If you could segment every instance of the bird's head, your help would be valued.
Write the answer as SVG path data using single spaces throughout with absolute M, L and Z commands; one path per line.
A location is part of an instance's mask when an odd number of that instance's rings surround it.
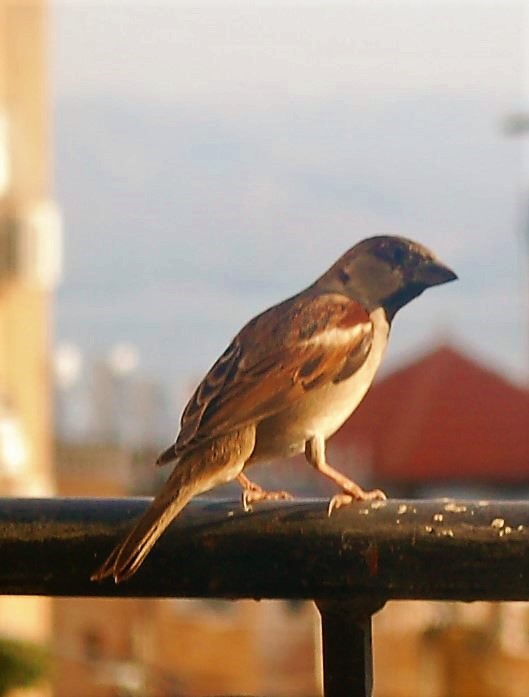
M 363 240 L 345 253 L 315 284 L 321 290 L 332 292 L 340 292 L 360 302 L 370 311 L 383 306 L 391 320 L 398 310 L 430 287 L 446 283 L 457 279 L 457 275 L 425 247 L 416 242 L 398 236 L 380 236 Z

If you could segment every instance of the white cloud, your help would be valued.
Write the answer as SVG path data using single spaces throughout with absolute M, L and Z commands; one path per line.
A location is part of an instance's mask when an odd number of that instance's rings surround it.
M 340 94 L 368 95 L 382 91 L 398 93 L 420 89 L 450 88 L 454 90 L 511 88 L 516 78 L 511 69 L 521 50 L 521 6 L 516 3 L 380 3 L 352 2 L 344 4 L 251 4 L 139 4 L 57 5 L 54 11 L 54 30 L 53 42 L 56 90 L 61 94 L 82 89 L 154 97 L 174 102 L 197 99 L 238 107 L 243 102 L 266 108 L 266 104 L 282 102 L 294 96 L 319 97 Z

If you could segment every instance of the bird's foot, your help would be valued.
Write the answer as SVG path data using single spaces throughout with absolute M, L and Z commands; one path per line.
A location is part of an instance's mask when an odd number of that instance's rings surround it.
M 329 502 L 328 511 L 328 516 L 330 516 L 334 510 L 346 505 L 350 505 L 354 501 L 365 501 L 380 500 L 384 501 L 387 497 L 383 491 L 379 489 L 375 489 L 370 491 L 365 491 L 357 485 L 354 485 L 354 487 L 347 491 L 334 495 Z
M 243 489 L 242 498 L 243 509 L 247 512 L 251 510 L 251 504 L 259 501 L 270 500 L 274 501 L 281 500 L 292 500 L 293 496 L 289 493 L 285 491 L 275 491 L 273 492 L 267 491 L 254 482 L 248 479 L 245 474 L 241 472 L 236 478 Z
M 267 491 L 263 489 L 258 485 L 252 482 L 252 485 L 244 490 L 242 494 L 242 504 L 245 511 L 247 512 L 252 509 L 252 503 L 264 501 L 292 500 L 294 497 L 289 492 L 283 491 Z

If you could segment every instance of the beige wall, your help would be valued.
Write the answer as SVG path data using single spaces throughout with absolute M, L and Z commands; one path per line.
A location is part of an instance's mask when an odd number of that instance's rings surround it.
M 45 2 L 38 0 L 0 0 L 0 132 L 1 164 L 9 163 L 7 185 L 0 190 L 0 236 L 3 273 L 0 277 L 0 418 L 4 417 L 7 410 L 19 423 L 28 453 L 27 466 L 16 473 L 7 470 L 0 463 L 0 496 L 15 495 L 47 494 L 53 491 L 51 463 L 51 399 L 49 373 L 50 329 L 49 307 L 50 299 L 49 290 L 25 277 L 5 274 L 5 239 L 8 221 L 25 215 L 41 202 L 48 199 L 50 192 L 50 159 L 48 87 L 47 82 L 47 27 Z M 0 601 L 0 634 L 47 643 L 51 633 L 51 602 L 48 598 L 2 597 Z M 35 694 L 47 694 L 47 689 L 39 688 Z
M 45 3 L 39 0 L 0 0 L 0 114 L 7 126 L 7 158 L 10 173 L 7 190 L 0 197 L 0 234 L 5 235 L 7 221 L 24 217 L 40 203 L 50 198 L 50 138 L 47 72 L 47 23 Z M 20 421 L 28 446 L 29 470 L 15 489 L 18 494 L 22 488 L 27 493 L 50 493 L 52 488 L 51 453 L 51 409 L 49 368 L 50 334 L 49 307 L 50 303 L 49 290 L 27 278 L 22 278 L 16 275 L 0 278 L 0 392 Z

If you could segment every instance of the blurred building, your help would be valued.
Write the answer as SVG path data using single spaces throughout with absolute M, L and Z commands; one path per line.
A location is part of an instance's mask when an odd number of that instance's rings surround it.
M 51 181 L 46 56 L 47 27 L 44 3 L 36 0 L 27 3 L 14 0 L 0 0 L 0 45 L 3 51 L 0 66 L 0 285 L 0 383 L 2 412 L 17 423 L 25 453 L 19 457 L 19 467 L 8 465 L 11 472 L 17 468 L 16 476 L 5 486 L 42 493 L 52 490 L 51 450 L 50 355 L 50 299 L 60 268 L 60 219 L 56 206 L 50 198 Z
M 51 451 L 51 414 L 49 368 L 50 334 L 50 297 L 60 266 L 60 218 L 56 207 L 50 196 L 51 185 L 47 69 L 47 21 L 44 1 L 0 0 L 0 495 L 50 495 L 54 490 Z M 42 598 L 0 598 L 0 633 L 38 641 L 46 641 L 51 631 L 50 600 Z
M 529 603 L 438 603 L 418 602 L 390 602 L 374 619 L 374 651 L 375 697 L 522 697 L 526 695 L 529 678 Z
M 144 373 L 139 365 L 139 353 L 134 345 L 127 343 L 115 344 L 107 354 L 83 355 L 76 345 L 67 342 L 56 345 L 54 353 L 54 421 L 56 438 L 63 443 L 83 443 L 106 444 L 135 450 L 150 449 L 161 450 L 170 434 L 174 432 L 176 418 L 168 404 L 167 386 Z
M 153 447 L 161 449 L 162 445 L 167 437 L 167 400 L 163 387 L 156 381 L 138 371 L 120 372 L 116 370 L 114 365 L 107 360 L 98 359 L 91 367 L 91 378 L 88 395 L 89 426 L 87 430 L 88 439 L 98 443 L 117 444 L 133 449 Z

